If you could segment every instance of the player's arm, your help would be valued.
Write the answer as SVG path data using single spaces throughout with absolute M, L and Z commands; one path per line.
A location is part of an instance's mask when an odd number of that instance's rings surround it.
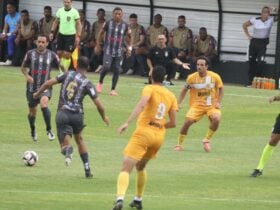
M 176 126 L 176 110 L 172 109 L 168 112 L 169 116 L 169 122 L 166 123 L 165 126 L 166 129 L 171 128 L 177 127 Z
M 27 82 L 31 84 L 35 81 L 33 79 L 28 73 L 28 68 L 24 66 L 24 64 L 21 65 L 21 70 L 26 79 Z
M 99 99 L 100 98 L 98 98 L 92 99 L 93 102 L 97 108 L 98 111 L 100 116 L 101 116 L 102 119 L 106 124 L 107 125 L 109 126 L 109 119 L 105 114 L 105 110 Z
M 76 46 L 79 46 L 80 40 L 82 29 L 82 25 L 79 17 L 76 21 L 76 38 L 75 43 L 76 41 Z
M 248 38 L 250 41 L 252 38 L 252 37 L 249 32 L 248 29 L 248 27 L 252 25 L 250 21 L 249 20 L 243 23 L 243 30 L 245 34 Z
M 223 86 L 219 88 L 218 89 L 218 96 L 216 106 L 216 108 L 220 109 L 221 107 L 221 102 L 223 98 L 224 94 L 224 87 Z
M 152 74 L 153 69 L 153 65 L 151 59 L 149 58 L 147 58 L 147 63 L 149 70 L 149 76 L 153 75 Z
M 130 115 L 127 120 L 123 125 L 118 128 L 118 131 L 120 134 L 124 132 L 127 128 L 130 123 L 139 116 L 139 115 L 143 110 L 150 98 L 150 96 L 142 96 L 141 98 L 135 107 L 133 111 Z
M 7 36 L 8 28 L 8 24 L 5 22 L 2 32 L 2 34 L 0 36 L 1 39 L 5 39 Z
M 53 41 L 55 32 L 56 32 L 59 22 L 59 18 L 57 17 L 56 17 L 52 25 L 51 29 L 51 33 L 49 35 L 49 40 L 52 41 Z
M 173 60 L 174 63 L 178 65 L 183 67 L 185 69 L 190 70 L 189 64 L 190 65 L 189 63 L 185 63 L 181 61 L 177 58 L 175 57 Z
M 96 54 L 99 55 L 101 52 L 101 45 L 102 41 L 104 38 L 105 31 L 104 29 L 104 25 L 103 28 L 101 28 L 99 32 L 96 40 L 96 44 L 95 49 L 94 48 Z
M 182 101 L 183 102 L 187 92 L 189 88 L 190 87 L 186 84 L 185 84 L 182 89 L 178 100 L 178 105 L 180 109 L 182 105 Z
M 51 79 L 46 81 L 33 95 L 33 98 L 38 98 L 45 90 L 50 89 L 53 85 L 58 84 L 57 78 L 53 78 Z

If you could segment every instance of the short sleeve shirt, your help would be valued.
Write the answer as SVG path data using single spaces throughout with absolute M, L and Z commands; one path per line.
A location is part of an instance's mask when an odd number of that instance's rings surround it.
M 260 17 L 254 17 L 249 20 L 250 22 L 254 27 L 253 35 L 253 38 L 257 38 L 262 39 L 269 38 L 271 29 L 273 25 L 274 19 L 273 17 L 269 17 L 266 21 L 262 21 Z
M 64 35 L 72 35 L 76 34 L 76 22 L 80 17 L 78 11 L 74 8 L 69 9 L 71 10 L 66 11 L 63 6 L 63 8 L 58 9 L 56 16 L 59 20 L 59 33 L 60 33 Z

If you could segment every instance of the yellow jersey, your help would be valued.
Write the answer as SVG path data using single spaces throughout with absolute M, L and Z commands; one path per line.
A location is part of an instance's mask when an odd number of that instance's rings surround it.
M 178 110 L 178 106 L 176 98 L 174 94 L 163 86 L 155 85 L 148 85 L 146 86 L 145 86 L 142 92 L 142 97 L 144 96 L 148 96 L 150 97 L 144 109 L 140 114 L 137 121 L 137 126 L 155 128 L 153 129 L 158 129 L 160 132 L 165 133 L 165 127 L 166 119 L 170 110 Z
M 213 72 L 208 70 L 206 76 L 204 77 L 200 77 L 198 73 L 199 72 L 192 73 L 194 74 L 189 75 L 186 81 L 186 88 L 188 88 L 190 92 L 189 105 L 192 106 L 210 106 L 214 105 L 217 101 L 219 92 L 218 91 L 219 88 L 223 87 L 223 83 L 219 75 Z

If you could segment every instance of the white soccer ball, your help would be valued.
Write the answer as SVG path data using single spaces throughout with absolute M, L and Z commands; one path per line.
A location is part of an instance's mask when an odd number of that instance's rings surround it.
M 23 161 L 26 166 L 34 166 L 37 162 L 39 157 L 38 156 L 36 152 L 34 151 L 25 151 L 22 157 Z

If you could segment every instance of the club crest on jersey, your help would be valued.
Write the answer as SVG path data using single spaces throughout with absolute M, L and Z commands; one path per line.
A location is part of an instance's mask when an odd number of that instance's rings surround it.
M 168 51 L 165 51 L 165 57 L 168 57 Z
M 67 18 L 66 18 L 68 22 L 71 21 L 71 16 L 67 16 Z

